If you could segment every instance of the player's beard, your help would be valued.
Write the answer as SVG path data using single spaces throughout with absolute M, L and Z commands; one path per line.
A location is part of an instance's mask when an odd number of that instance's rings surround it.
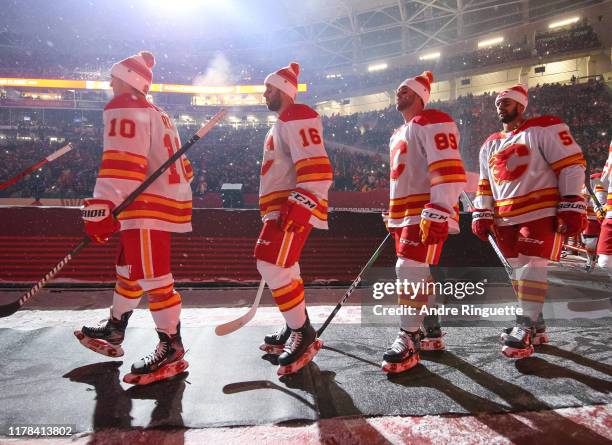
M 280 110 L 282 104 L 280 94 L 278 91 L 277 93 L 271 96 L 267 102 L 267 107 L 269 111 L 271 111 L 275 112 Z
M 515 120 L 518 116 L 518 110 L 516 106 L 511 112 L 509 112 L 504 116 L 500 116 L 500 121 L 505 124 L 507 124 Z

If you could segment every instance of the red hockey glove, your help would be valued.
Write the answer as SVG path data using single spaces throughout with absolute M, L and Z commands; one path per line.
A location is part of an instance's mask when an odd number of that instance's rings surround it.
M 97 243 L 103 244 L 107 241 L 109 237 L 120 229 L 120 223 L 112 214 L 114 205 L 111 201 L 99 199 L 85 199 L 82 211 L 82 215 L 85 225 L 85 231 L 90 238 Z
M 421 232 L 421 242 L 426 245 L 437 244 L 446 240 L 448 236 L 448 219 L 451 215 L 447 210 L 440 206 L 433 204 L 426 204 L 421 214 L 420 228 Z
M 318 200 L 314 195 L 303 189 L 299 188 L 291 192 L 286 202 L 282 207 L 280 211 L 279 224 L 282 230 L 288 232 L 303 232 L 310 224 L 310 218 L 313 212 L 317 207 Z
M 488 234 L 493 233 L 494 225 L 494 214 L 492 210 L 486 209 L 475 209 L 472 213 L 472 232 L 479 238 L 484 241 L 488 241 Z
M 582 231 L 586 225 L 586 210 L 587 206 L 583 196 L 566 196 L 561 198 L 561 200 L 558 204 L 557 208 L 556 231 L 567 236 L 578 236 Z

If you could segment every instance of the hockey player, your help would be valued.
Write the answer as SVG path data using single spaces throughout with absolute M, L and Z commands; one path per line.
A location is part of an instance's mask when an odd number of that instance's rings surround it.
M 115 219 L 112 214 L 113 209 L 158 168 L 180 147 L 179 135 L 173 122 L 166 113 L 148 101 L 146 96 L 152 83 L 152 71 L 155 61 L 151 53 L 141 52 L 115 64 L 111 70 L 111 83 L 114 97 L 104 108 L 104 151 L 92 199 L 85 200 L 83 212 L 86 233 L 96 242 L 104 244 L 113 233 L 120 230 L 120 248 L 116 264 L 117 278 L 109 320 L 103 327 L 85 327 L 74 333 L 82 344 L 95 352 L 114 357 L 123 356 L 122 344 L 129 318 L 145 292 L 160 341 L 155 351 L 132 365 L 131 373 L 123 378 L 128 383 L 145 384 L 175 375 L 187 368 L 180 332 L 181 295 L 174 289 L 174 281 L 170 269 L 170 252 L 171 232 L 191 232 L 192 197 L 190 184 L 193 174 L 188 160 L 184 156 L 173 165 Z
M 601 205 L 605 207 L 605 217 L 601 225 L 601 230 L 597 247 L 598 261 L 598 265 L 607 270 L 610 276 L 612 276 L 612 142 L 609 149 L 609 155 L 605 165 L 600 180 L 599 188 L 596 188 L 595 193 Z
M 601 223 L 599 220 L 599 216 L 595 209 L 596 207 L 587 187 L 585 186 L 582 191 L 584 197 L 587 203 L 587 224 L 581 235 L 581 239 L 587 251 L 587 255 L 593 255 L 596 250 L 601 227 Z M 591 187 L 597 196 L 604 192 L 604 188 L 601 182 L 602 172 L 597 172 L 590 175 Z
M 394 237 L 397 255 L 396 272 L 399 282 L 427 283 L 430 279 L 429 265 L 438 263 L 444 242 L 449 234 L 459 233 L 457 200 L 466 183 L 466 175 L 459 151 L 459 133 L 453 120 L 449 115 L 434 109 L 425 109 L 429 99 L 433 75 L 428 71 L 419 76 L 407 79 L 400 84 L 396 92 L 396 108 L 403 116 L 405 124 L 396 130 L 390 140 L 390 203 L 387 226 Z M 419 362 L 419 348 L 432 350 L 444 348 L 440 327 L 436 317 L 427 316 L 424 338 L 421 329 L 424 319 L 420 312 L 421 306 L 433 307 L 435 295 L 422 292 L 415 295 L 399 295 L 399 303 L 405 309 L 400 318 L 400 330 L 392 346 L 383 355 L 383 371 L 395 373 L 412 368 Z M 416 309 L 416 315 L 407 313 L 408 306 Z
M 514 269 L 511 279 L 522 310 L 515 327 L 502 334 L 503 343 L 502 354 L 512 358 L 526 357 L 534 353 L 533 344 L 548 341 L 541 313 L 547 290 L 547 260 L 559 261 L 564 237 L 578 236 L 586 223 L 586 203 L 581 193 L 584 182 L 585 163 L 581 149 L 572 137 L 566 124 L 556 117 L 544 116 L 527 119 L 523 115 L 528 103 L 528 92 L 521 84 L 499 93 L 495 101 L 498 116 L 503 125 L 503 131 L 491 135 L 483 144 L 480 151 L 480 177 L 473 216 L 472 229 L 474 234 L 486 242 L 488 232 L 494 231 L 500 248 Z
M 312 228 L 327 230 L 328 191 L 333 177 L 332 169 L 324 146 L 322 124 L 319 115 L 307 105 L 294 103 L 297 94 L 299 66 L 296 62 L 267 76 L 264 97 L 269 110 L 277 113 L 278 119 L 266 135 L 260 182 L 259 199 L 260 209 L 264 226 L 254 247 L 258 271 L 271 289 L 276 303 L 287 324 L 276 333 L 266 336 L 260 348 L 269 353 L 280 353 L 278 375 L 296 372 L 309 362 L 323 345 L 309 321 L 304 298 L 304 287 L 298 262 L 303 247 Z

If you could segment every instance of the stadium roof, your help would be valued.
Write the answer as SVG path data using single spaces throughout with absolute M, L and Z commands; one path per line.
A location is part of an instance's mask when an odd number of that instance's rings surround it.
M 530 22 L 597 4 L 610 6 L 610 0 L 301 0 L 92 0 L 88 1 L 78 0 L 10 0 L 3 3 L 3 14 L 0 20 L 0 46 L 22 46 L 20 36 L 27 35 L 59 51 L 122 52 L 145 47 L 155 49 L 154 41 L 170 53 L 183 51 L 206 55 L 220 50 L 230 57 L 253 59 L 269 62 L 291 58 L 322 68 L 360 63 L 379 58 L 408 54 Z

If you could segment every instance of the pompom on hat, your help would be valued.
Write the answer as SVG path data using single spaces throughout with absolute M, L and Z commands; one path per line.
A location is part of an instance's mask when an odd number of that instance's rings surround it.
M 149 91 L 152 83 L 153 77 L 152 69 L 155 64 L 155 59 L 152 53 L 146 51 L 142 51 L 137 54 L 129 57 L 113 65 L 111 69 L 111 76 L 115 77 L 125 82 L 137 90 L 146 95 Z

